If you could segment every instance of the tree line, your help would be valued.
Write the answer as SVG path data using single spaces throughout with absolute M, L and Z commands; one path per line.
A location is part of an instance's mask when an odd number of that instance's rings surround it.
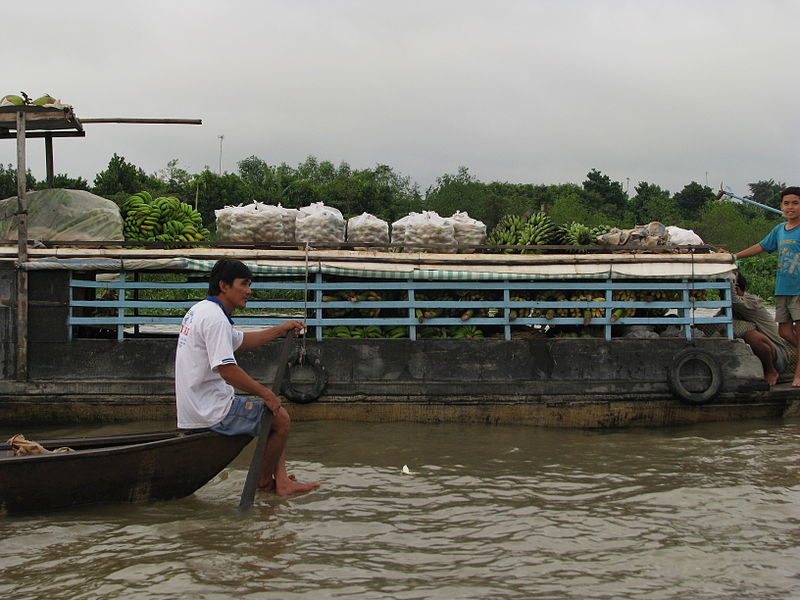
M 639 182 L 631 196 L 621 184 L 596 169 L 591 169 L 582 183 L 540 184 L 479 181 L 463 166 L 456 173 L 442 175 L 422 194 L 418 184 L 387 165 L 379 164 L 372 168 L 355 169 L 345 162 L 337 164 L 310 156 L 296 167 L 287 164 L 271 165 L 254 155 L 237 162 L 238 173 L 214 173 L 206 166 L 201 173 L 190 173 L 180 167 L 177 159 L 170 160 L 164 168 L 151 175 L 115 153 L 104 170 L 98 173 L 91 186 L 87 180 L 60 174 L 54 178 L 54 187 L 86 190 L 119 203 L 135 192 L 146 190 L 157 196 L 172 195 L 196 207 L 207 225 L 214 225 L 214 211 L 228 205 L 248 204 L 254 201 L 296 209 L 317 201 L 336 208 L 347 218 L 367 212 L 391 223 L 412 211 L 433 210 L 446 217 L 460 210 L 484 222 L 490 230 L 506 214 L 526 215 L 544 209 L 558 226 L 575 221 L 591 226 L 601 225 L 624 228 L 656 221 L 693 230 L 706 242 L 735 251 L 759 241 L 782 217 L 754 206 L 717 198 L 715 190 L 693 181 L 674 194 L 653 183 Z M 749 184 L 749 198 L 766 205 L 778 208 L 780 191 L 785 183 L 768 180 Z M 16 195 L 16 168 L 0 166 L 0 199 Z M 47 188 L 46 181 L 37 181 L 29 171 L 26 175 L 27 189 Z

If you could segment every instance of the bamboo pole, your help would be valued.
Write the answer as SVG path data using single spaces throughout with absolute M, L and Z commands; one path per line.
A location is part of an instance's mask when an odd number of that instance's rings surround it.
M 53 136 L 49 134 L 45 136 L 46 164 L 46 175 L 48 188 L 54 188 L 54 165 L 53 142 Z
M 80 119 L 81 124 L 116 123 L 129 123 L 152 124 L 193 124 L 202 125 L 202 119 L 164 118 L 136 118 L 118 117 L 116 118 L 96 118 Z
M 17 326 L 16 379 L 21 380 L 27 380 L 28 329 L 28 275 L 26 270 L 20 267 L 28 260 L 27 241 L 28 234 L 27 219 L 27 204 L 25 195 L 26 181 L 25 138 L 26 120 L 24 111 L 18 111 L 16 120 L 17 134 L 17 186 L 18 208 L 17 217 L 18 247 L 17 290 Z

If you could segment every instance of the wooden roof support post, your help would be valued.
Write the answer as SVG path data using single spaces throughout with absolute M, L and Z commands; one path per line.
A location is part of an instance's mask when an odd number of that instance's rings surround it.
M 18 240 L 17 295 L 16 307 L 17 311 L 16 331 L 17 335 L 16 370 L 16 378 L 20 380 L 27 380 L 28 328 L 28 272 L 21 266 L 28 260 L 27 239 L 28 235 L 27 218 L 27 203 L 25 195 L 26 181 L 25 141 L 26 123 L 25 112 L 19 110 L 16 115 L 17 141 L 17 154 Z
M 45 142 L 46 174 L 48 188 L 54 188 L 54 169 L 53 146 L 53 137 L 51 133 L 47 133 L 45 136 Z

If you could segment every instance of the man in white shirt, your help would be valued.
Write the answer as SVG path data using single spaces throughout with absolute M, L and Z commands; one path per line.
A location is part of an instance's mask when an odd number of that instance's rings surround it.
M 300 333 L 306 327 L 301 321 L 291 320 L 270 329 L 245 333 L 234 329 L 231 315 L 235 309 L 245 307 L 251 292 L 251 272 L 243 262 L 233 259 L 220 259 L 213 267 L 209 282 L 209 296 L 192 307 L 184 317 L 178 340 L 175 362 L 175 377 L 177 424 L 179 428 L 193 429 L 206 428 L 228 435 L 247 433 L 254 436 L 259 435 L 261 416 L 265 406 L 273 413 L 271 429 L 265 450 L 258 487 L 284 496 L 317 488 L 319 483 L 301 483 L 287 473 L 284 455 L 291 420 L 279 399 L 270 389 L 254 380 L 236 362 L 233 351 L 253 349 L 285 335 L 291 330 Z M 234 388 L 258 397 L 260 401 L 236 396 Z

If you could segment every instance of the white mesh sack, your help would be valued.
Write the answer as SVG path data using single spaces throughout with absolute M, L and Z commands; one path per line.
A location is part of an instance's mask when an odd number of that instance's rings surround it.
M 215 211 L 218 238 L 220 241 L 239 242 L 283 243 L 287 241 L 285 237 L 282 219 L 282 213 L 284 209 L 255 202 L 255 203 L 243 206 L 228 206 Z
M 347 239 L 348 243 L 382 244 L 389 244 L 389 226 L 387 222 L 371 214 L 365 212 L 360 215 L 348 219 L 347 224 Z
M 415 248 L 407 248 L 408 252 L 422 251 L 427 249 L 433 252 L 445 253 L 454 252 L 456 244 L 454 228 L 452 221 L 443 218 L 433 211 L 425 211 L 420 214 L 414 215 L 407 221 L 405 229 L 404 244 L 419 246 Z
M 313 245 L 328 245 L 333 246 L 344 243 L 346 223 L 340 211 L 332 207 L 327 207 L 321 201 L 305 207 L 300 208 L 295 221 L 295 242 L 306 243 Z
M 412 212 L 392 223 L 391 228 L 391 240 L 393 245 L 402 245 L 405 241 L 405 234 L 407 223 L 415 216 L 420 213 Z
M 458 211 L 450 217 L 454 227 L 455 240 L 458 245 L 480 245 L 485 243 L 486 237 L 486 225 L 482 222 L 472 218 L 465 212 Z M 475 251 L 474 249 L 462 248 L 458 251 L 467 253 Z

